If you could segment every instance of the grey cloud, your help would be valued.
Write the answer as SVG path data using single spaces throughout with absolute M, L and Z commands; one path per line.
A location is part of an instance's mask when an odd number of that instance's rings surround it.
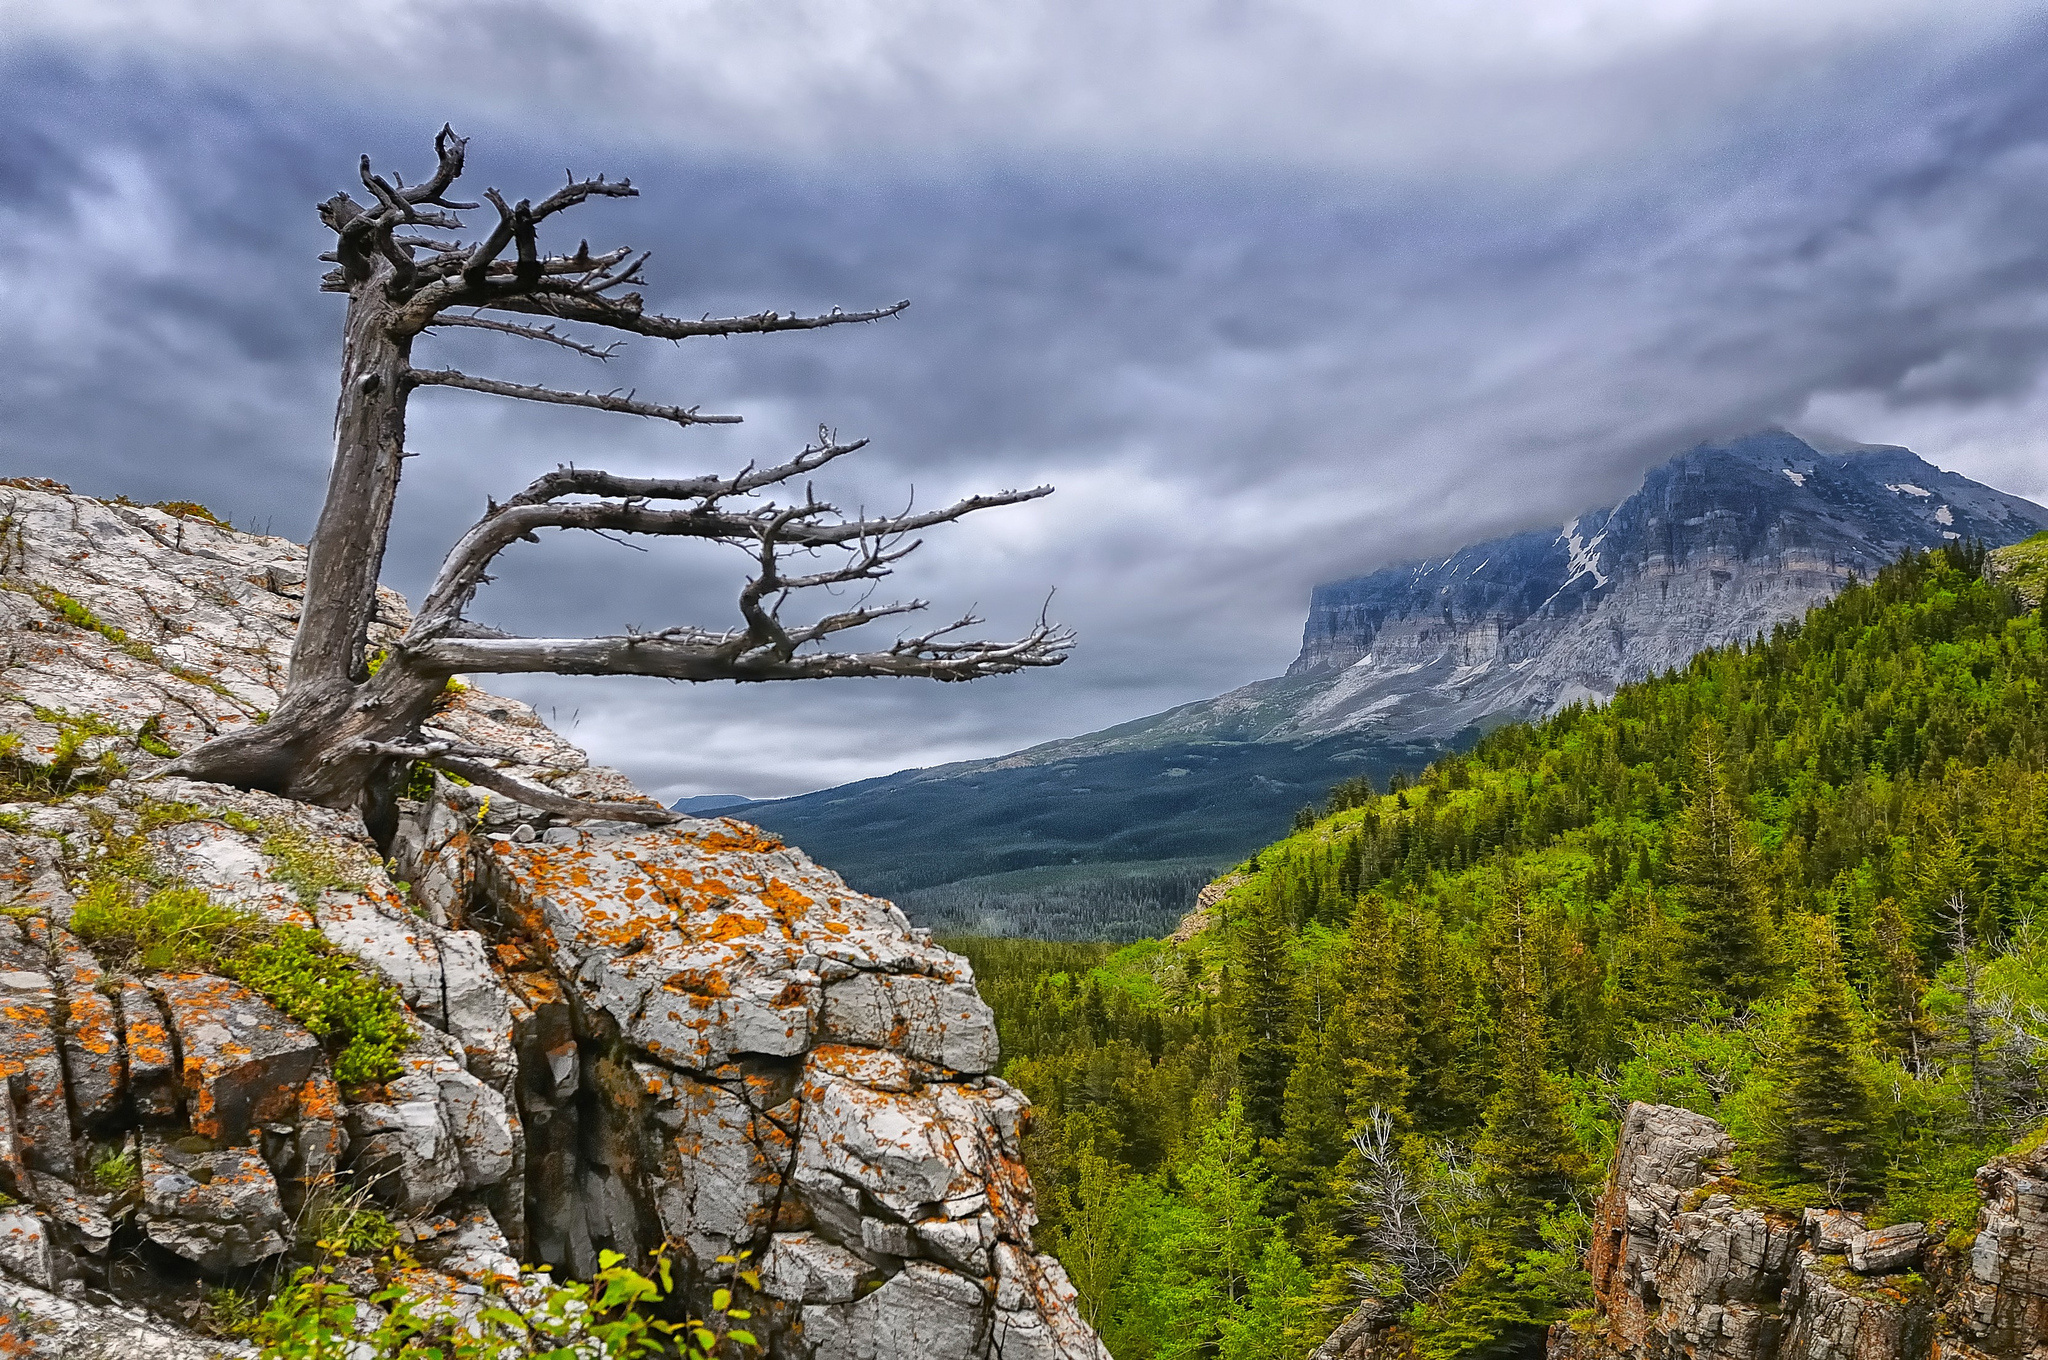
M 915 300 L 900 320 L 817 335 L 630 349 L 605 370 L 474 334 L 434 336 L 421 352 L 507 376 L 632 387 L 747 415 L 739 429 L 686 431 L 432 391 L 418 398 L 389 579 L 415 594 L 453 534 L 491 495 L 565 459 L 637 469 L 719 467 L 787 454 L 822 420 L 875 441 L 820 485 L 850 505 L 1054 480 L 1058 497 L 934 535 L 897 584 L 943 611 L 976 602 L 999 631 L 1034 617 L 1048 586 L 1084 644 L 1065 669 L 964 687 L 876 683 L 742 688 L 542 679 L 497 682 L 569 720 L 598 753 L 666 792 L 778 793 L 1070 735 L 1277 672 L 1290 657 L 1310 584 L 1619 500 L 1645 468 L 1693 440 L 1783 419 L 1832 422 L 1848 437 L 1906 442 L 1965 471 L 1994 466 L 2021 495 L 2048 496 L 2044 462 L 2023 457 L 2048 329 L 2043 29 L 2012 35 L 1996 10 L 1930 47 L 1903 8 L 1794 81 L 1777 64 L 1660 142 L 1489 177 L 1487 158 L 1377 171 L 1253 154 L 1220 135 L 1210 155 L 1052 155 L 997 138 L 943 161 L 904 147 L 886 118 L 863 153 L 827 164 L 738 139 L 721 155 L 650 137 L 622 148 L 552 118 L 565 98 L 596 119 L 613 101 L 569 92 L 577 71 L 617 45 L 498 53 L 535 98 L 470 115 L 476 180 L 519 191 L 552 183 L 564 164 L 633 175 L 643 199 L 589 209 L 570 229 L 654 248 L 652 302 L 687 313 Z M 0 220 L 15 248 L 0 264 L 0 455 L 15 469 L 143 498 L 192 497 L 303 534 L 321 489 L 340 301 L 317 294 L 315 201 L 350 180 L 357 151 L 414 174 L 443 112 L 419 98 L 341 103 L 301 63 L 233 64 L 204 79 L 172 57 L 101 72 L 46 47 L 4 71 L 8 116 L 27 129 L 0 161 Z M 737 558 L 555 538 L 511 556 L 483 611 L 508 627 L 576 632 L 730 618 Z M 1603 50 L 1596 75 L 1614 89 L 1641 89 L 1686 51 L 1667 42 L 1639 58 Z M 1715 30 L 1694 49 L 1715 60 L 1764 41 Z M 82 231 L 111 243 L 86 271 L 66 251 Z M 949 87 L 923 107 L 943 124 L 965 96 Z M 1552 79 L 1556 60 L 1533 58 L 1524 91 Z M 961 122 L 972 139 L 1002 99 Z M 1578 114 L 1535 107 L 1537 127 Z M 1249 63 L 1276 90 L 1289 72 Z M 855 100 L 843 136 L 865 135 Z

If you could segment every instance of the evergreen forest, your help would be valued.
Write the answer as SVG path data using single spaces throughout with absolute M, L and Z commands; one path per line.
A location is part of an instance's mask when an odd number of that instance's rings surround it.
M 2048 1126 L 2048 641 L 2040 606 L 1987 574 L 1983 551 L 1961 544 L 1906 558 L 1772 634 L 1534 724 L 1514 724 L 1381 790 L 1355 781 L 1237 868 L 1200 932 L 1123 946 L 959 938 L 999 1019 L 1007 1076 L 1036 1103 L 1026 1151 L 1040 1192 L 1043 1242 L 1061 1258 L 1117 1360 L 1295 1360 L 1363 1301 L 1398 1319 L 1422 1357 L 1539 1355 L 1543 1329 L 1586 1308 L 1588 1214 L 1629 1101 L 1672 1102 L 1719 1119 L 1739 1141 L 1738 1175 L 1755 1201 L 1785 1209 L 1840 1203 L 1882 1222 L 1949 1222 L 1960 1246 L 1973 1230 L 1976 1167 Z

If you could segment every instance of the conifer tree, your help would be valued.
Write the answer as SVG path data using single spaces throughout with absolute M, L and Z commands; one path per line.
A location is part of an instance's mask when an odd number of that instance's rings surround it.
M 1275 1175 L 1274 1208 L 1278 1214 L 1293 1215 L 1306 1203 L 1328 1194 L 1330 1176 L 1348 1148 L 1343 1054 L 1346 1047 L 1339 989 L 1326 971 L 1318 970 L 1305 977 L 1297 997 L 1299 1029 L 1284 1095 L 1282 1136 L 1265 1144 L 1265 1155 Z
M 1758 875 L 1758 853 L 1729 784 L 1727 762 L 1711 727 L 1702 726 L 1692 746 L 1693 781 L 1688 804 L 1674 829 L 1671 871 L 1685 915 L 1679 924 L 1679 956 L 1688 984 L 1705 999 L 1722 1001 L 1738 1008 L 1761 997 L 1771 979 L 1771 925 Z
M 1253 1268 L 1274 1228 L 1264 1214 L 1270 1180 L 1240 1098 L 1233 1096 L 1222 1112 L 1201 1132 L 1187 1161 L 1177 1169 L 1176 1176 L 1189 1203 L 1200 1213 L 1204 1229 L 1197 1249 L 1202 1253 L 1203 1267 L 1223 1303 L 1233 1307 L 1244 1297 Z
M 1360 898 L 1354 911 L 1343 968 L 1344 1000 L 1342 1035 L 1345 1045 L 1345 1100 L 1349 1123 L 1356 1124 L 1377 1108 L 1402 1127 L 1407 1126 L 1412 1040 L 1400 977 L 1400 953 L 1384 896 L 1374 891 Z
M 1258 1136 L 1272 1138 L 1280 1136 L 1289 1069 L 1288 1036 L 1292 994 L 1289 935 L 1274 918 L 1273 903 L 1261 901 L 1247 914 L 1239 938 L 1238 1009 L 1240 1089 L 1243 1094 L 1245 1116 Z
M 1534 1245 L 1534 1226 L 1542 1211 L 1568 1200 L 1574 1187 L 1588 1175 L 1589 1164 L 1565 1120 L 1562 1095 L 1547 1072 L 1542 999 L 1526 909 L 1519 888 L 1511 888 L 1510 952 L 1505 960 L 1499 1034 L 1495 1055 L 1498 1084 L 1476 1146 L 1480 1184 L 1495 1196 L 1501 1220 L 1519 1247 Z
M 1768 1168 L 1779 1180 L 1822 1186 L 1836 1201 L 1869 1189 L 1878 1151 L 1872 1094 L 1862 1069 L 1853 999 L 1845 981 L 1833 923 L 1820 918 L 1810 923 L 1806 978 L 1811 991 L 1788 1025 L 1793 1039 L 1780 1061 L 1774 1113 L 1776 1128 L 1765 1149 Z
M 1878 902 L 1872 912 L 1867 963 L 1870 969 L 1870 1000 L 1884 1041 L 1902 1054 L 1909 1069 L 1918 1072 L 1934 1029 L 1923 1005 L 1926 982 L 1920 971 L 1918 951 L 1912 945 L 1912 928 L 1894 898 L 1887 897 Z

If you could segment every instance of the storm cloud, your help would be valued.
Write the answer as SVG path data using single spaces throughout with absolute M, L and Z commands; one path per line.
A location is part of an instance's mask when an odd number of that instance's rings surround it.
M 616 680 L 499 680 L 656 792 L 776 794 L 1073 735 L 1279 672 L 1293 653 L 1310 585 L 1620 500 L 1648 467 L 1695 441 L 1778 422 L 1834 438 L 1899 444 L 2008 491 L 2048 501 L 2041 366 L 2048 351 L 2048 24 L 2021 5 L 1845 4 L 1165 4 L 980 6 L 708 0 L 692 4 L 175 4 L 0 5 L 0 464 L 102 494 L 203 500 L 238 523 L 303 537 L 323 487 L 341 300 L 319 294 L 317 201 L 354 181 L 355 156 L 416 176 L 444 118 L 472 137 L 470 183 L 542 193 L 568 168 L 632 176 L 642 198 L 581 209 L 563 231 L 651 249 L 649 304 L 684 314 L 914 302 L 894 321 L 804 335 L 632 346 L 607 366 L 474 333 L 423 344 L 471 372 L 611 387 L 746 415 L 742 427 L 683 431 L 442 391 L 419 396 L 387 580 L 413 595 L 484 499 L 565 460 L 633 471 L 718 469 L 789 454 L 821 423 L 874 441 L 819 485 L 842 504 L 880 507 L 1049 480 L 1058 495 L 933 534 L 894 585 L 1016 632 L 1045 602 L 1082 637 L 1067 667 L 965 687 L 882 682 L 742 687 Z M 514 554 L 480 614 L 519 629 L 585 632 L 731 619 L 737 557 L 558 536 Z

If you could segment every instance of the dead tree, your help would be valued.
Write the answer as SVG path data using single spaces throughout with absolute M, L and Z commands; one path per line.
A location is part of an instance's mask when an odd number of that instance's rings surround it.
M 868 651 L 829 651 L 833 635 L 925 607 L 922 601 L 858 603 L 799 622 L 784 619 L 784 604 L 801 591 L 877 581 L 918 544 L 914 533 L 985 508 L 1040 498 L 1050 487 L 975 496 L 930 512 L 847 517 L 812 493 L 805 476 L 865 445 L 827 433 L 782 465 L 681 478 L 637 478 L 566 465 L 496 503 L 454 543 L 413 621 L 373 668 L 369 637 L 386 540 L 404 461 L 407 401 L 418 388 L 445 388 L 650 418 L 683 427 L 739 421 L 629 393 L 557 390 L 413 364 L 414 340 L 438 326 L 479 329 L 606 359 L 616 347 L 557 330 L 562 322 L 669 340 L 812 329 L 895 316 L 907 302 L 863 312 L 684 319 L 647 312 L 637 291 L 647 255 L 627 249 L 545 254 L 538 235 L 546 221 L 593 198 L 635 196 L 629 180 L 574 179 L 538 202 L 483 192 L 496 217 L 478 240 L 443 239 L 465 228 L 451 193 L 463 169 L 465 141 L 445 126 L 434 141 L 439 164 L 425 182 L 409 187 L 359 164 L 368 203 L 338 193 L 319 208 L 336 241 L 322 289 L 348 295 L 332 471 L 311 544 L 302 611 L 282 703 L 266 723 L 221 736 L 174 762 L 172 772 L 361 811 L 377 831 L 390 827 L 392 793 L 403 770 L 418 760 L 556 811 L 660 823 L 674 818 L 651 805 L 576 801 L 498 774 L 499 752 L 429 739 L 421 732 L 451 676 L 476 673 L 651 675 L 690 681 L 889 676 L 959 681 L 1062 662 L 1072 634 L 1043 620 L 1014 642 L 963 639 L 972 617 Z M 686 625 L 597 637 L 519 637 L 470 621 L 465 613 L 500 553 L 546 529 L 689 538 L 744 547 L 754 571 L 737 596 L 739 625 L 720 629 Z M 805 491 L 780 503 L 770 496 L 800 482 Z

